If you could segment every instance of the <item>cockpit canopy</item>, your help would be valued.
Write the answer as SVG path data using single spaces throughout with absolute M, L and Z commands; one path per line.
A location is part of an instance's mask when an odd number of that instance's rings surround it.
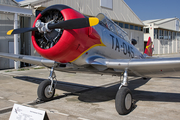
M 100 21 L 100 23 L 103 23 L 105 27 L 106 27 L 111 31 L 120 37 L 128 42 L 130 42 L 129 37 L 128 39 L 128 34 L 119 26 L 115 23 L 102 13 L 99 13 L 97 16 L 97 17 Z

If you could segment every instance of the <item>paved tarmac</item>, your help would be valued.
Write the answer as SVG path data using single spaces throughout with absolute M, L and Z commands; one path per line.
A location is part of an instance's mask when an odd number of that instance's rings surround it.
M 55 97 L 52 101 L 46 102 L 36 102 L 37 96 L 37 90 L 39 83 L 48 78 L 49 74 L 49 69 L 45 68 L 35 68 L 31 67 L 31 68 L 20 69 L 19 71 L 11 69 L 5 70 L 1 70 L 0 73 L 0 120 L 8 120 L 10 116 L 12 108 L 15 103 L 23 105 L 42 110 L 45 110 L 50 120 L 121 120 L 119 119 L 128 120 L 136 120 L 134 119 L 143 120 L 145 119 L 154 120 L 160 119 L 167 120 L 171 119 L 176 120 L 180 120 L 180 76 L 176 76 L 163 78 L 153 78 L 145 80 L 139 77 L 129 77 L 129 86 L 132 92 L 135 104 L 133 110 L 130 114 L 122 116 L 117 113 L 115 109 L 115 101 L 114 99 L 118 88 L 120 84 L 119 77 L 115 76 L 106 75 L 82 74 L 65 73 L 56 71 L 58 82 Z

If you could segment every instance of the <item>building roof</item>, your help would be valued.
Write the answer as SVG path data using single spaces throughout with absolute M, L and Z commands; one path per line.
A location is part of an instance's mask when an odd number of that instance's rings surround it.
M 154 23 L 155 25 L 159 25 L 164 23 L 169 22 L 173 20 L 179 20 L 179 19 L 175 17 L 176 18 L 171 18 L 161 19 L 147 20 L 143 21 L 144 24 L 149 24 Z
M 103 13 L 111 19 L 115 20 L 116 21 L 120 21 L 137 25 L 144 26 L 143 22 L 139 19 L 139 18 L 125 2 L 124 0 L 112 0 L 112 9 L 108 9 L 104 7 L 101 6 L 99 0 L 58 0 L 58 3 L 57 0 L 25 0 L 21 2 L 18 2 L 22 5 L 20 6 L 29 6 L 27 5 L 35 6 L 42 5 L 43 7 L 47 7 L 54 4 L 62 4 L 67 5 L 78 11 L 83 14 L 89 16 L 95 16 L 99 13 Z M 75 3 L 77 4 L 72 4 Z
M 4 5 L 15 6 L 19 6 L 19 3 L 14 0 L 0 0 L 0 4 Z
M 32 3 L 39 1 L 37 0 L 25 0 L 18 3 L 22 6 L 28 5 Z M 43 0 L 38 0 L 41 1 Z
M 154 24 L 154 28 L 158 28 L 170 30 L 177 31 L 179 31 L 180 26 L 178 25 L 180 25 L 180 21 L 179 18 L 178 18 L 174 17 L 176 18 L 171 18 L 161 19 L 147 20 L 143 21 L 143 22 L 147 27 L 151 24 Z
M 136 18 L 136 23 L 135 21 L 136 24 L 140 24 L 144 26 L 144 24 L 140 19 L 134 12 L 126 3 L 124 0 L 122 0 L 123 4 L 125 5 L 127 10 L 130 11 L 130 14 L 131 12 L 134 17 L 135 20 Z M 127 17 L 130 18 L 129 16 L 131 16 L 127 14 Z M 131 22 L 135 22 L 133 21 L 131 20 Z

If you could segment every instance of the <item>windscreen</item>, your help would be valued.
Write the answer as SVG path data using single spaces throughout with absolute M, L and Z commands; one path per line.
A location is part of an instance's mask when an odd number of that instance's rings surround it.
M 106 16 L 103 14 L 101 13 L 97 15 L 97 17 L 104 25 L 106 27 L 111 31 L 120 37 L 128 42 L 130 42 L 128 36 L 128 34 L 119 26 L 111 20 Z

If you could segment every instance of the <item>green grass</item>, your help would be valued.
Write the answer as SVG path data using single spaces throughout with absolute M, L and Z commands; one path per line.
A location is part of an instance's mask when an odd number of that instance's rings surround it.
M 60 96 L 59 95 L 59 94 L 55 94 L 54 97 Z
M 7 72 L 13 72 L 10 70 L 6 70 L 8 71 L 4 71 Z
M 25 69 L 21 68 L 23 69 L 19 69 L 16 71 L 23 71 L 28 70 L 30 69 Z
M 33 69 L 36 69 L 34 70 L 39 69 L 44 69 L 46 67 L 38 67 Z

